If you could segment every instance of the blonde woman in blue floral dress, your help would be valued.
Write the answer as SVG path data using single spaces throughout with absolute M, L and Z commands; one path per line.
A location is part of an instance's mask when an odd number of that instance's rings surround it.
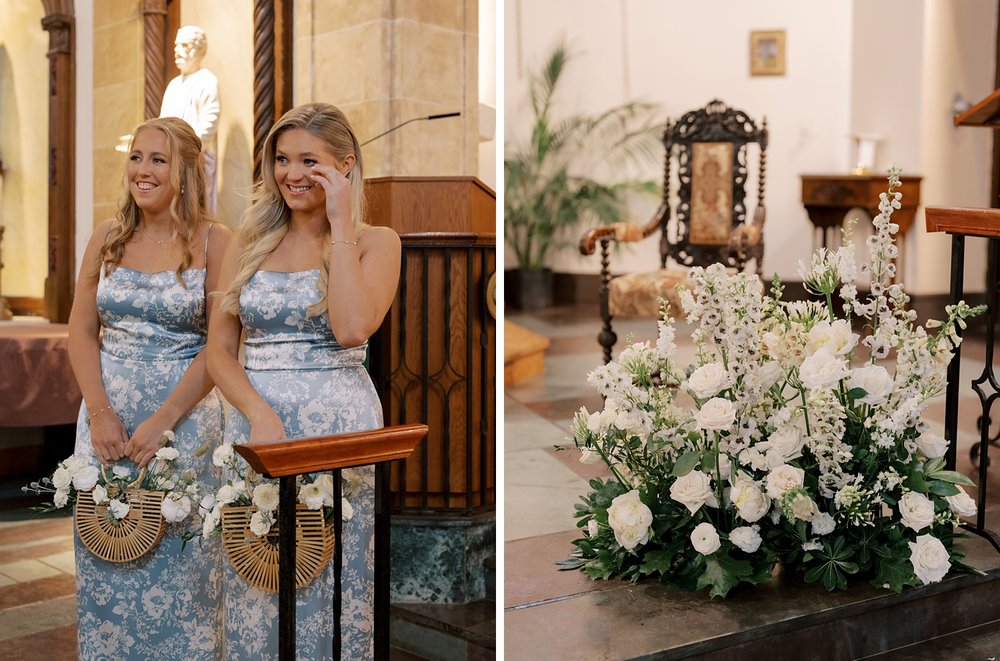
M 160 118 L 139 125 L 131 141 L 124 174 L 124 192 L 116 218 L 98 224 L 85 251 L 69 323 L 70 359 L 84 398 L 77 426 L 75 455 L 93 463 L 145 466 L 156 452 L 164 432 L 172 430 L 182 466 L 194 470 L 201 481 L 212 482 L 211 452 L 196 457 L 198 448 L 221 439 L 223 408 L 207 372 L 203 351 L 207 328 L 207 294 L 214 289 L 231 230 L 206 218 L 204 177 L 198 162 L 202 144 L 188 124 L 175 118 Z M 216 539 L 180 552 L 184 522 L 171 525 L 154 551 L 130 563 L 114 564 L 95 557 L 76 539 L 79 658 L 84 661 L 110 659 L 204 660 L 224 658 L 222 635 L 220 549 Z
M 363 221 L 363 171 L 359 144 L 343 112 L 328 104 L 310 104 L 290 110 L 275 125 L 262 145 L 262 177 L 239 231 L 224 259 L 221 277 L 231 283 L 213 317 L 208 343 L 209 370 L 234 409 L 226 423 L 226 442 L 248 443 L 370 429 L 382 427 L 381 403 L 363 366 L 368 338 L 378 329 L 395 295 L 400 267 L 400 240 L 390 228 L 367 226 Z M 359 470 L 364 485 L 352 497 L 353 517 L 343 526 L 343 612 L 340 632 L 333 631 L 333 568 L 330 564 L 312 584 L 298 591 L 296 648 L 300 659 L 332 659 L 335 636 L 343 659 L 364 659 L 372 657 L 373 549 L 373 468 Z M 233 661 L 277 658 L 277 596 L 249 585 L 227 566 L 225 584 L 227 655 Z M 241 332 L 244 336 L 245 367 L 237 361 Z

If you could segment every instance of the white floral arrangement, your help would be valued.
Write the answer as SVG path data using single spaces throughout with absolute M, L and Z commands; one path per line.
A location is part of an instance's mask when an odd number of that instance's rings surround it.
M 960 518 L 975 516 L 977 504 L 960 486 L 973 486 L 969 478 L 944 468 L 948 441 L 933 433 L 921 418 L 931 399 L 946 388 L 947 370 L 966 318 L 982 312 L 963 303 L 946 307 L 947 320 L 918 327 L 902 284 L 895 283 L 893 210 L 900 208 L 899 172 L 893 168 L 867 243 L 870 263 L 856 264 L 849 223 L 841 249 L 819 251 L 799 269 L 807 290 L 821 301 L 784 302 L 777 276 L 768 296 L 755 274 L 728 274 L 721 265 L 692 269 L 681 295 L 697 351 L 697 363 L 681 370 L 675 362 L 675 328 L 665 309 L 656 343 L 630 343 L 614 361 L 593 371 L 587 379 L 605 398 L 604 410 L 590 414 L 584 407 L 573 420 L 573 435 L 584 462 L 604 461 L 613 477 L 593 480 L 576 513 L 584 535 L 563 567 L 582 569 L 594 578 L 654 576 L 666 584 L 690 590 L 709 588 L 711 596 L 725 596 L 735 585 L 767 582 L 778 563 L 831 590 L 847 588 L 849 576 L 865 577 L 875 586 L 893 590 L 938 581 L 951 569 L 973 572 L 954 545 Z M 866 270 L 871 276 L 870 294 L 860 297 L 854 282 Z M 680 391 L 689 395 L 694 407 L 677 402 Z
M 268 536 L 277 521 L 279 505 L 279 486 L 277 481 L 265 479 L 251 468 L 244 459 L 234 452 L 232 444 L 227 443 L 218 447 L 213 453 L 213 464 L 232 475 L 216 491 L 203 497 L 198 508 L 202 521 L 202 536 L 207 537 L 220 533 L 222 528 L 222 508 L 228 506 L 253 506 L 258 509 L 250 516 L 249 527 L 252 533 L 258 537 Z M 332 473 L 319 473 L 298 476 L 296 480 L 298 489 L 297 502 L 304 504 L 310 510 L 322 510 L 326 526 L 332 526 L 334 519 L 334 485 Z M 343 469 L 342 474 L 342 521 L 349 521 L 354 514 L 350 499 L 364 484 L 363 478 L 351 469 Z
M 165 493 L 161 505 L 161 514 L 168 523 L 178 523 L 186 520 L 200 496 L 194 472 L 189 469 L 181 469 L 178 465 L 179 452 L 168 444 L 174 440 L 174 432 L 167 430 L 160 440 L 161 446 L 143 471 L 134 466 L 113 464 L 109 472 L 73 454 L 59 463 L 53 474 L 22 488 L 23 491 L 39 494 L 53 493 L 52 503 L 36 508 L 43 512 L 55 511 L 73 507 L 79 497 L 92 498 L 96 505 L 107 505 L 107 515 L 112 522 L 126 518 L 130 510 L 129 495 L 135 489 Z

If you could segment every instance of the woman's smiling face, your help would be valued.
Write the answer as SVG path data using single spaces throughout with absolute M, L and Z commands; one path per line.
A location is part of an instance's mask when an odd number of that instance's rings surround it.
M 338 163 L 336 159 L 325 142 L 305 129 L 291 129 L 280 134 L 276 140 L 275 149 L 274 178 L 287 205 L 294 211 L 310 212 L 325 205 L 326 198 L 324 188 L 311 178 L 313 167 L 318 164 L 341 169 L 342 164 Z
M 166 134 L 162 131 L 153 129 L 145 129 L 136 134 L 126 170 L 131 193 L 140 209 L 147 214 L 156 214 L 168 209 L 175 192 L 170 181 L 171 171 L 169 153 L 169 145 Z

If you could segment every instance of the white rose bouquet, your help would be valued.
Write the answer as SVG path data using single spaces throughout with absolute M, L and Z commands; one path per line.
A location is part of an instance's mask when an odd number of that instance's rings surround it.
M 573 439 L 588 459 L 605 461 L 613 477 L 594 480 L 576 514 L 584 534 L 564 568 L 582 568 L 593 578 L 658 576 L 665 584 L 692 590 L 709 587 L 711 596 L 725 596 L 735 585 L 768 581 L 777 562 L 802 573 L 807 582 L 820 581 L 829 590 L 846 588 L 852 574 L 893 590 L 940 580 L 951 569 L 968 570 L 953 544 L 960 516 L 974 516 L 977 505 L 961 487 L 973 485 L 965 476 L 945 469 L 946 440 L 931 433 L 921 417 L 931 398 L 945 390 L 947 367 L 967 318 L 983 311 L 963 304 L 946 307 L 947 320 L 918 327 L 901 284 L 895 283 L 893 210 L 900 207 L 898 170 L 891 170 L 868 243 L 869 263 L 857 266 L 848 223 L 843 247 L 836 251 L 819 250 L 800 270 L 806 287 L 820 301 L 783 302 L 781 283 L 776 277 L 768 296 L 754 274 L 728 274 L 722 265 L 691 269 L 681 296 L 697 350 L 697 363 L 681 370 L 675 363 L 674 325 L 664 310 L 656 343 L 629 344 L 614 361 L 593 371 L 587 379 L 606 399 L 603 412 L 580 411 L 573 422 Z M 862 269 L 871 273 L 871 293 L 861 297 L 854 284 Z M 694 407 L 679 405 L 677 395 L 684 392 Z

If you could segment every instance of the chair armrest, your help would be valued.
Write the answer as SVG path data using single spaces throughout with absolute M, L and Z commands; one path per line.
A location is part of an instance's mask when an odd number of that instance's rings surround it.
M 582 255 L 588 256 L 594 254 L 597 242 L 603 240 L 610 240 L 624 243 L 637 241 L 645 237 L 642 228 L 625 222 L 619 222 L 592 229 L 584 234 L 579 243 L 579 248 Z

